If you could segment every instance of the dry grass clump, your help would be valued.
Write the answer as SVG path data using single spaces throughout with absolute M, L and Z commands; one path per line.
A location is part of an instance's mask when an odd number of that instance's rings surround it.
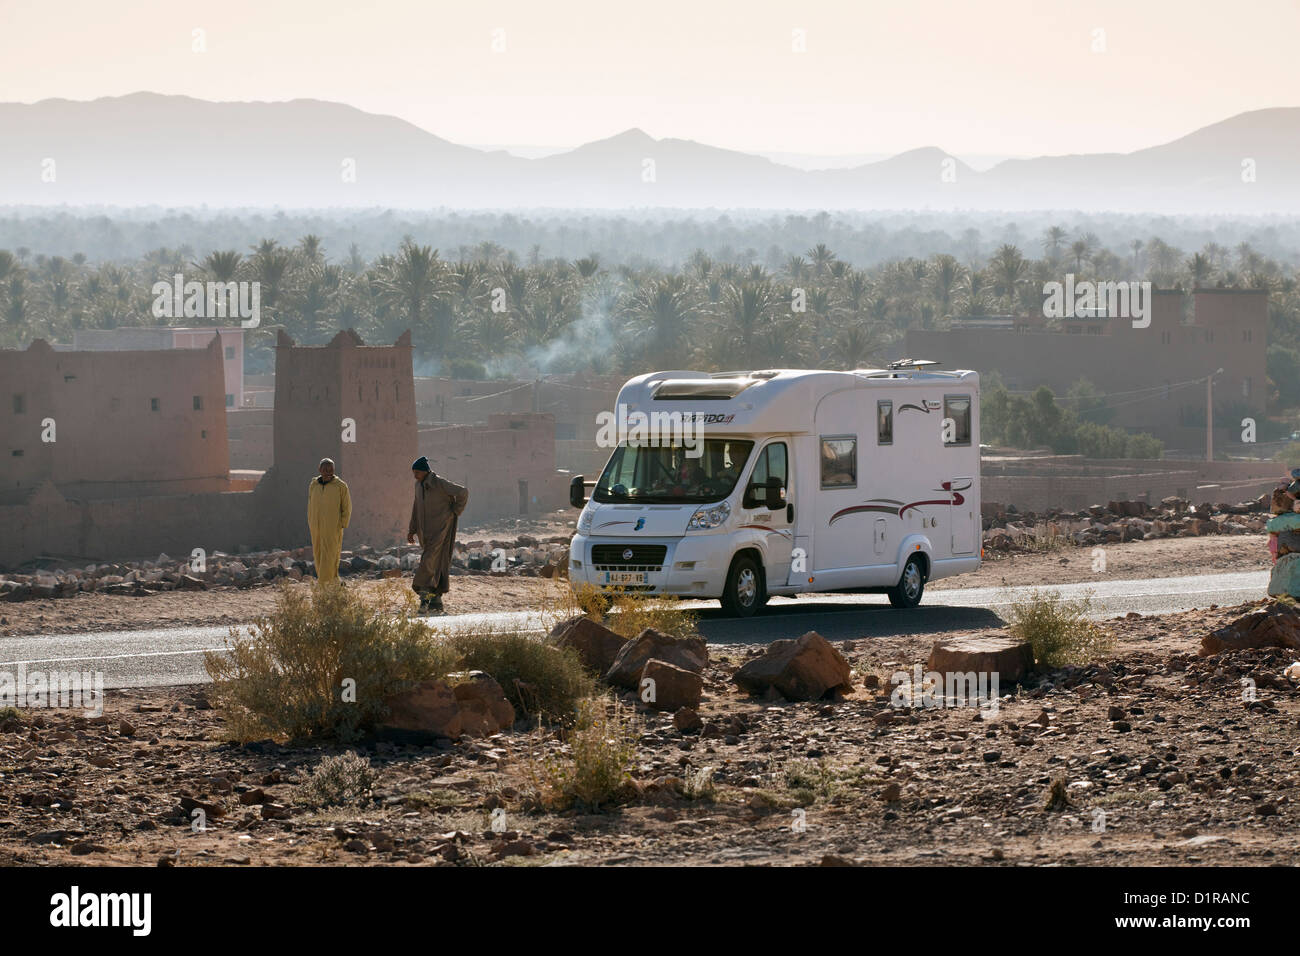
M 552 605 L 543 608 L 542 616 L 548 625 L 582 614 L 587 616 L 625 637 L 631 638 L 650 628 L 678 637 L 698 636 L 696 615 L 692 611 L 684 609 L 679 598 L 625 589 L 602 589 L 583 582 L 564 592 Z
M 563 720 L 573 715 L 581 700 L 593 696 L 597 690 L 596 682 L 583 666 L 577 652 L 571 648 L 561 649 L 547 644 L 534 635 L 518 632 L 496 632 L 470 629 L 440 632 L 441 639 L 457 658 L 457 670 L 481 670 L 496 679 L 519 716 L 527 714 L 546 721 Z
M 630 768 L 635 759 L 637 734 L 634 713 L 627 713 L 622 703 L 602 698 L 589 698 L 578 702 L 575 720 L 567 735 L 566 751 L 527 765 L 526 773 L 541 809 L 559 811 L 575 808 L 588 811 L 597 811 L 625 799 L 631 788 Z
M 1008 630 L 1013 637 L 1030 643 L 1037 665 L 1044 670 L 1084 664 L 1102 657 L 1114 650 L 1115 639 L 1112 633 L 1088 618 L 1092 608 L 1091 594 L 1086 594 L 1076 600 L 1065 600 L 1058 592 L 1036 590 L 1023 600 L 1012 602 L 1008 620 Z

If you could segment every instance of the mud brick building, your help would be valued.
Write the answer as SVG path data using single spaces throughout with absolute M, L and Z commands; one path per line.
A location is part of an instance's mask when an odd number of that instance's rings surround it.
M 221 338 L 213 336 L 205 348 L 196 350 L 83 352 L 55 350 L 43 340 L 34 340 L 26 350 L 0 350 L 0 458 L 0 494 L 22 494 L 49 480 L 68 496 L 99 498 L 226 491 L 229 477 Z M 53 441 L 43 441 L 46 420 L 54 420 Z
M 1198 289 L 1189 295 L 1178 291 L 1153 291 L 1149 327 L 1134 329 L 1131 319 L 1101 315 L 1060 320 L 1060 330 L 1049 330 L 1035 317 L 996 322 L 955 322 L 951 330 L 912 330 L 907 333 L 905 350 L 911 357 L 934 359 L 949 367 L 971 368 L 984 375 L 996 371 L 1010 391 L 1028 392 L 1044 384 L 1062 398 L 1076 381 L 1085 377 L 1102 393 L 1127 396 L 1114 399 L 1112 425 L 1151 433 L 1175 448 L 1205 447 L 1206 377 L 1221 367 L 1224 371 L 1215 378 L 1216 442 L 1225 443 L 1245 415 L 1263 416 L 1267 401 L 1266 364 L 1268 297 L 1265 291 Z
M 108 329 L 78 329 L 73 332 L 72 350 L 77 351 L 194 349 L 206 348 L 215 336 L 220 336 L 225 376 L 224 407 L 235 410 L 244 404 L 244 329 L 239 326 L 205 327 L 165 327 L 120 327 Z
M 227 445 L 222 339 L 213 335 L 205 348 L 132 351 L 57 351 L 40 339 L 24 350 L 0 350 L 0 565 L 13 566 L 41 555 L 75 560 L 188 552 L 195 547 L 233 547 L 233 542 L 249 540 L 254 526 L 253 494 L 232 492 Z M 54 441 L 44 441 L 50 419 Z
M 0 350 L 0 566 L 13 567 L 40 556 L 83 562 L 167 554 L 180 559 L 196 548 L 231 551 L 241 547 L 294 547 L 308 543 L 306 491 L 322 457 L 332 457 L 353 492 L 354 513 L 344 546 L 393 544 L 405 535 L 411 500 L 410 462 L 416 457 L 417 433 L 409 332 L 391 346 L 367 346 L 349 329 L 324 347 L 299 347 L 282 334 L 277 347 L 276 402 L 272 427 L 275 464 L 254 484 L 257 474 L 232 474 L 227 432 L 226 383 L 222 338 L 215 336 L 201 349 L 57 351 L 40 339 L 25 350 Z M 56 441 L 41 441 L 44 420 L 54 419 Z M 353 441 L 344 441 L 344 419 L 351 419 Z
M 491 414 L 486 424 L 421 427 L 419 434 L 420 454 L 427 456 L 435 472 L 468 487 L 471 493 L 464 521 L 486 520 L 508 514 L 535 514 L 567 507 L 569 474 L 555 468 L 554 418 L 550 415 L 541 413 Z
M 279 546 L 303 545 L 309 540 L 306 518 L 307 489 L 323 457 L 333 458 L 339 476 L 348 483 L 354 507 L 351 524 L 343 539 L 345 549 L 362 543 L 385 547 L 405 539 L 413 492 L 410 464 L 418 456 L 416 415 L 411 338 L 408 330 L 392 346 L 368 346 L 350 329 L 339 333 L 327 346 L 299 346 L 282 330 L 277 339 L 274 420 L 274 464 L 259 484 L 267 529 Z M 345 440 L 345 420 L 350 420 L 349 440 Z

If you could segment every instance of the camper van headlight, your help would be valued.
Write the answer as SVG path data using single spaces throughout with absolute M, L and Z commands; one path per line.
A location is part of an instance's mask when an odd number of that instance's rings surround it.
M 687 526 L 687 530 L 705 530 L 717 528 L 728 520 L 731 512 L 729 504 L 725 501 L 718 504 L 699 509 L 691 516 Z
M 591 529 L 594 516 L 594 512 L 592 508 L 586 506 L 580 515 L 577 525 L 577 531 L 581 534 L 587 534 Z

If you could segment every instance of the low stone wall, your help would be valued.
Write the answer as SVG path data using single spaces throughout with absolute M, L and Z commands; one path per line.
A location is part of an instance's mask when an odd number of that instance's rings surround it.
M 1275 462 L 1206 462 L 1169 460 L 1086 459 L 1077 456 L 1055 456 L 1039 458 L 991 458 L 981 464 L 982 499 L 1014 505 L 1022 510 L 1045 511 L 1053 508 L 1074 511 L 1115 500 L 1144 500 L 1152 504 L 1170 496 L 1213 502 L 1250 500 L 1280 484 L 1285 467 Z

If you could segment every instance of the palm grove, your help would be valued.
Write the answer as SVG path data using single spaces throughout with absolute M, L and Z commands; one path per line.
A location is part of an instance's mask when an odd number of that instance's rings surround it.
M 32 255 L 26 249 L 0 250 L 0 346 L 24 347 L 33 337 L 70 342 L 74 329 L 166 324 L 151 314 L 153 283 L 182 274 L 186 280 L 260 283 L 261 325 L 249 338 L 249 371 L 270 369 L 275 330 L 282 328 L 301 343 L 322 344 L 343 328 L 355 328 L 367 342 L 389 342 L 411 328 L 418 371 L 464 377 L 587 370 L 601 374 L 629 374 L 654 368 L 863 367 L 878 361 L 908 328 L 944 328 L 953 317 L 1041 313 L 1044 284 L 1072 271 L 1079 280 L 1150 280 L 1157 288 L 1236 287 L 1270 290 L 1269 399 L 1274 408 L 1300 405 L 1300 305 L 1295 268 L 1264 256 L 1245 241 L 1230 249 L 1212 242 L 1190 254 L 1155 237 L 1110 249 L 1093 235 L 1052 225 L 1043 231 L 1033 257 L 1011 242 L 967 263 L 948 253 L 902 258 L 858 269 L 821 242 L 796 255 L 696 251 L 674 268 L 640 260 L 608 265 L 595 253 L 577 259 L 545 258 L 536 244 L 523 255 L 490 241 L 459 247 L 451 258 L 408 237 L 396 249 L 367 262 L 354 243 L 343 257 L 331 260 L 320 237 L 311 233 L 289 246 L 267 238 L 244 251 L 159 248 L 133 261 L 90 264 L 85 256 Z M 985 440 L 1103 457 L 1159 455 L 1160 443 L 1106 426 L 1107 404 L 1085 380 L 1059 398 L 1043 388 L 1031 396 L 1011 395 L 996 380 L 986 383 L 982 404 Z

